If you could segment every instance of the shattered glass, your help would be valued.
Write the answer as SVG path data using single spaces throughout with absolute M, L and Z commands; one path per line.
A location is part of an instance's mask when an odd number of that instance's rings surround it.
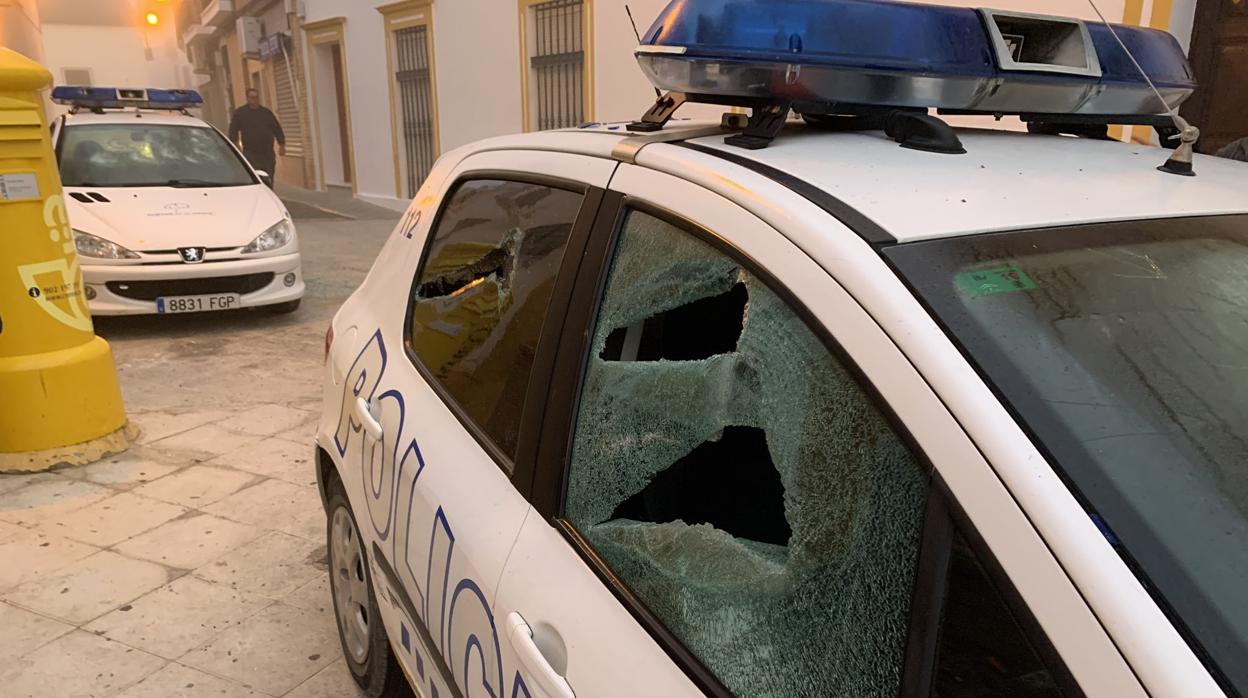
M 583 195 L 533 184 L 492 180 L 471 180 L 460 185 L 449 199 L 436 227 L 410 310 L 411 346 L 425 366 L 476 424 L 480 425 L 505 454 L 514 454 L 522 408 L 533 359 L 555 279 Z
M 577 425 L 565 512 L 619 576 L 732 691 L 741 696 L 894 695 L 898 689 L 926 478 L 918 463 L 852 377 L 784 301 L 730 258 L 657 218 L 632 211 L 621 234 L 595 331 Z M 735 347 L 694 360 L 645 360 L 607 352 L 608 338 L 639 331 L 642 347 L 657 318 L 712 297 L 726 298 L 740 284 L 748 295 Z M 713 521 L 739 521 L 775 506 L 787 524 L 766 537 L 784 544 L 732 535 Z M 761 433 L 757 448 L 708 450 L 706 446 L 727 438 L 730 430 L 735 439 Z M 689 466 L 680 477 L 662 477 L 675 464 L 696 460 L 699 452 L 718 459 Z M 744 487 L 753 478 L 763 482 L 777 470 L 782 488 Z M 651 511 L 650 521 L 615 515 Z M 678 354 L 700 355 L 696 348 L 679 347 Z M 685 332 L 677 339 L 686 343 L 699 332 Z M 706 512 L 722 502 L 723 513 Z

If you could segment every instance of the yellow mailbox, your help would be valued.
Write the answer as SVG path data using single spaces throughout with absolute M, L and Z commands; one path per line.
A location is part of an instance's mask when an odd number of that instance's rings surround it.
M 75 245 L 64 202 L 41 94 L 51 84 L 51 74 L 40 65 L 9 49 L 0 48 L 0 471 L 43 469 L 59 462 L 86 462 L 127 447 L 126 417 L 111 351 L 107 343 L 95 335 L 85 301 Z

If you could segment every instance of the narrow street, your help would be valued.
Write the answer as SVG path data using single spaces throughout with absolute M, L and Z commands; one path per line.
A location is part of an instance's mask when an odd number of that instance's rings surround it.
M 310 463 L 314 425 L 319 408 L 323 339 L 330 316 L 363 277 L 399 214 L 357 203 L 349 220 L 306 204 L 287 201 L 298 226 L 308 291 L 299 310 L 287 316 L 255 311 L 100 319 L 95 327 L 113 348 L 130 419 L 142 431 L 137 444 L 124 454 L 92 465 L 33 475 L 0 475 L 0 653 L 7 658 L 0 672 L 0 696 L 118 695 L 127 698 L 181 696 L 354 696 L 356 691 L 341 656 L 326 580 L 324 520 Z

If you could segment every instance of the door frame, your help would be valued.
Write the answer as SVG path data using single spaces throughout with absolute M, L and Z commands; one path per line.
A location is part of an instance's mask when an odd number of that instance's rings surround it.
M 349 153 L 349 157 L 346 161 L 349 165 L 351 173 L 350 185 L 354 196 L 358 191 L 358 170 L 356 162 L 351 115 L 350 92 L 348 62 L 345 35 L 345 17 L 334 17 L 302 25 L 309 54 L 322 46 L 337 45 L 341 59 L 343 88 L 338 95 L 345 117 L 345 125 L 340 118 L 340 129 L 345 133 L 346 139 L 344 144 Z M 321 137 L 321 128 L 318 96 L 318 78 L 314 68 L 316 61 L 308 60 L 311 89 L 311 112 L 314 124 L 313 128 L 317 154 L 317 167 L 321 188 L 329 187 L 325 176 L 324 151 L 324 143 Z

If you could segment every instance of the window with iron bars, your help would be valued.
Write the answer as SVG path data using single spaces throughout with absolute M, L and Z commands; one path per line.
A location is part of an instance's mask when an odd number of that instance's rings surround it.
M 399 134 L 402 148 L 402 169 L 405 197 L 414 197 L 421 184 L 431 169 L 437 156 L 434 115 L 436 109 L 433 93 L 428 27 L 423 24 L 394 31 L 394 63 L 400 122 Z
M 585 73 L 584 0 L 549 0 L 531 5 L 528 19 L 533 25 L 528 35 L 529 77 L 530 83 L 530 125 L 537 130 L 541 130 L 579 126 L 585 119 Z

